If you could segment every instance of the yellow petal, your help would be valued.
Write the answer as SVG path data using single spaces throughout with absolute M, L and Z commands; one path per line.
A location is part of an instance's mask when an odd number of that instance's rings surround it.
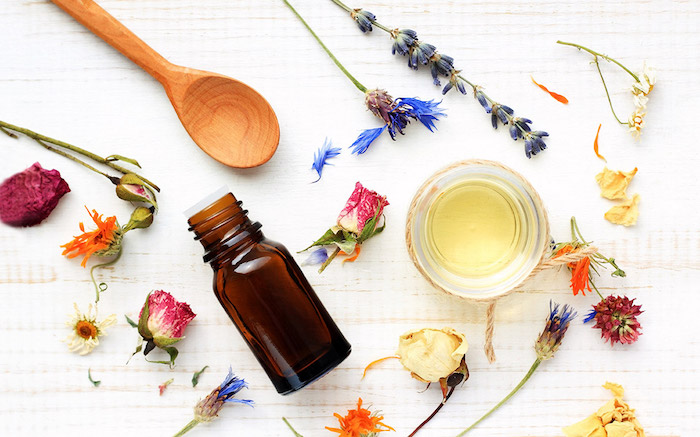
M 636 167 L 631 171 L 627 172 L 610 170 L 606 166 L 595 178 L 601 189 L 601 196 L 610 199 L 624 199 L 627 197 L 626 190 L 633 177 L 634 177 L 638 170 Z
M 621 399 L 624 395 L 624 389 L 621 385 L 614 383 L 610 382 L 606 382 L 602 387 L 611 391 L 615 397 L 620 397 Z
M 633 197 L 625 200 L 619 204 L 611 208 L 605 213 L 604 218 L 612 223 L 627 226 L 635 225 L 639 214 L 638 206 L 640 199 L 639 194 L 635 194 Z
M 577 423 L 562 429 L 566 437 L 606 437 L 607 434 L 600 419 L 594 414 Z
M 605 431 L 608 437 L 639 437 L 637 431 L 634 426 L 631 422 L 613 422 L 605 426 Z
M 440 330 L 428 328 L 410 331 L 402 335 L 399 340 L 398 354 L 402 365 L 411 372 L 414 377 L 424 382 L 436 382 L 443 378 L 448 376 L 458 368 L 468 349 L 468 344 L 464 335 L 450 328 L 444 328 Z

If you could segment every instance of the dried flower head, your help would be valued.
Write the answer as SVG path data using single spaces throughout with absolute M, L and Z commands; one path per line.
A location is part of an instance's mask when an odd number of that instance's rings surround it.
M 596 267 L 607 267 L 608 265 L 616 269 L 610 274 L 613 276 L 623 277 L 627 274 L 617 266 L 614 258 L 608 258 L 604 256 L 599 252 L 596 252 L 589 255 L 581 256 L 581 253 L 589 247 L 590 243 L 583 238 L 576 222 L 575 217 L 571 217 L 571 229 L 572 241 L 553 244 L 552 259 L 579 254 L 577 261 L 568 262 L 567 265 L 572 274 L 571 283 L 572 290 L 575 296 L 580 292 L 585 296 L 585 291 L 591 291 L 591 287 L 598 291 L 593 282 L 593 272 L 599 274 Z
M 353 154 L 362 154 L 366 152 L 371 144 L 386 130 L 394 141 L 397 134 L 404 134 L 403 130 L 410 124 L 411 120 L 416 120 L 423 124 L 429 131 L 433 132 L 437 118 L 445 115 L 440 106 L 440 102 L 426 101 L 415 98 L 398 98 L 394 100 L 385 90 L 377 89 L 366 92 L 366 106 L 376 116 L 384 121 L 385 125 L 379 128 L 368 129 L 362 132 L 351 146 Z
M 597 436 L 612 437 L 645 437 L 645 433 L 635 415 L 635 410 L 630 408 L 628 404 L 623 400 L 624 390 L 621 385 L 608 382 L 602 386 L 611 391 L 614 397 L 589 417 L 577 423 L 562 429 L 566 437 L 593 437 Z
M 610 342 L 611 346 L 616 343 L 629 344 L 636 342 L 641 334 L 641 326 L 636 317 L 644 311 L 641 311 L 641 305 L 634 305 L 634 299 L 630 299 L 625 296 L 614 296 L 610 295 L 596 304 L 587 316 L 584 323 L 594 320 L 595 324 L 593 327 L 601 330 L 601 338 Z
M 395 431 L 393 428 L 383 423 L 384 416 L 362 407 L 363 400 L 359 397 L 356 409 L 349 410 L 345 416 L 335 413 L 334 416 L 339 420 L 339 428 L 329 427 L 325 429 L 339 434 L 339 437 L 374 437 L 377 433 L 389 431 Z
M 347 201 L 345 206 L 338 216 L 336 225 L 327 230 L 323 235 L 303 251 L 314 247 L 335 246 L 334 250 L 329 257 L 326 251 L 316 250 L 304 264 L 310 264 L 318 261 L 323 262 L 319 270 L 320 274 L 341 251 L 349 256 L 354 252 L 359 253 L 359 247 L 365 241 L 382 232 L 385 226 L 382 222 L 383 210 L 389 203 L 385 196 L 381 196 L 374 191 L 364 187 L 358 181 L 353 192 Z M 349 260 L 354 261 L 355 257 Z
M 197 403 L 194 408 L 194 418 L 177 433 L 176 432 L 175 437 L 180 437 L 201 423 L 208 423 L 215 419 L 225 403 L 239 403 L 248 405 L 253 407 L 254 403 L 252 400 L 236 399 L 235 395 L 239 393 L 243 388 L 248 388 L 248 384 L 242 379 L 234 375 L 230 366 L 227 376 L 221 385 L 216 388 L 208 395 Z
M 376 19 L 375 15 L 368 11 L 358 8 L 351 11 L 350 15 L 356 22 L 360 30 L 364 33 L 372 31 L 372 22 Z
M 61 246 L 65 249 L 62 254 L 70 258 L 74 258 L 78 256 L 84 256 L 80 266 L 85 267 L 88 260 L 93 254 L 99 256 L 110 256 L 117 255 L 121 250 L 121 243 L 123 234 L 122 230 L 118 224 L 115 216 L 109 217 L 104 221 L 102 216 L 92 209 L 92 213 L 85 207 L 97 228 L 92 231 L 85 231 L 84 223 L 80 222 L 79 226 L 83 234 L 74 237 L 72 241 Z
M 641 134 L 641 131 L 645 124 L 644 117 L 647 115 L 643 108 L 637 108 L 630 116 L 628 121 L 629 131 L 631 133 L 636 137 L 634 138 L 639 138 Z
M 116 315 L 112 314 L 101 321 L 97 321 L 97 308 L 95 307 L 93 314 L 93 305 L 89 304 L 87 313 L 82 313 L 74 302 L 75 311 L 67 325 L 72 329 L 71 333 L 64 341 L 68 343 L 68 348 L 73 352 L 78 352 L 81 356 L 90 353 L 99 343 L 99 337 L 106 335 L 106 328 L 116 324 Z
M 37 225 L 49 216 L 63 196 L 70 191 L 69 186 L 57 170 L 46 170 L 37 162 L 30 167 L 10 177 L 0 184 L 0 221 L 12 226 L 24 227 Z
M 436 329 L 425 328 L 418 330 L 411 330 L 400 336 L 397 354 L 403 367 L 410 371 L 412 377 L 426 383 L 437 382 L 442 378 L 447 378 L 459 367 L 468 349 L 466 338 L 463 334 L 451 328 Z
M 137 328 L 142 341 L 147 343 L 143 351 L 146 356 L 156 347 L 161 348 L 169 354 L 171 360 L 157 363 L 173 365 L 178 352 L 172 345 L 183 339 L 185 329 L 196 315 L 187 303 L 178 301 L 169 293 L 162 290 L 157 290 L 148 294 L 140 313 Z M 142 346 L 140 342 L 134 354 L 141 350 Z
M 538 359 L 542 361 L 552 359 L 559 348 L 570 323 L 577 315 L 570 306 L 564 305 L 560 308 L 560 304 L 553 304 L 550 300 L 550 313 L 546 321 L 545 327 L 535 344 L 535 349 Z

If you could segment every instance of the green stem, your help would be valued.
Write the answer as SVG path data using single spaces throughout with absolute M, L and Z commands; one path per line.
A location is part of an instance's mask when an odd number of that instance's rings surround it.
M 172 437 L 180 437 L 192 429 L 200 423 L 198 420 L 194 419 L 191 421 L 177 433 Z
M 96 268 L 100 268 L 107 267 L 116 263 L 120 258 L 123 250 L 120 250 L 114 259 L 108 262 L 100 264 L 94 265 L 96 266 L 91 267 L 90 272 L 91 279 L 95 287 L 96 293 L 96 299 L 95 303 L 99 302 L 100 293 L 106 290 L 107 286 L 105 283 L 98 284 L 95 279 L 93 273 Z M 103 289 L 102 286 L 104 284 L 105 286 Z
M 591 279 L 592 278 L 589 278 L 589 282 L 590 284 L 594 289 L 598 295 L 601 299 L 602 300 L 606 299 L 603 296 L 597 288 Z
M 320 267 L 318 273 L 322 273 L 325 269 L 333 260 L 339 253 L 341 248 L 337 247 L 336 248 L 326 261 Z
M 295 437 L 304 437 L 296 431 L 290 423 L 284 416 L 282 419 L 292 432 L 293 433 Z
M 518 392 L 521 387 L 527 382 L 534 373 L 538 367 L 542 362 L 540 358 L 537 358 L 525 376 L 511 392 L 502 400 L 490 410 L 470 426 L 459 434 L 458 433 L 457 437 L 461 437 L 474 428 L 491 414 L 499 408 L 506 402 L 514 395 Z
M 639 77 L 622 64 L 616 60 L 608 56 L 592 50 L 588 48 L 578 44 L 568 42 L 564 42 L 558 39 L 557 44 L 558 44 L 576 47 L 577 48 L 586 51 L 595 56 L 598 56 L 611 62 L 615 63 L 623 69 L 635 79 L 635 81 L 640 82 Z
M 610 107 L 611 110 L 615 118 L 620 124 L 625 125 L 629 125 L 629 123 L 622 122 L 616 114 L 611 99 L 606 83 L 599 65 L 598 58 L 597 56 L 594 56 L 594 62 L 599 73 Z
M 149 180 L 121 166 L 98 155 L 76 146 L 70 144 L 35 132 L 25 128 L 20 127 L 1 121 L 0 122 L 0 128 L 9 130 L 20 133 L 39 142 L 40 141 L 46 142 L 67 149 L 91 159 L 99 163 L 107 166 L 124 174 L 131 173 L 142 179 L 146 183 L 152 187 L 158 192 L 160 192 L 160 188 Z M 99 172 L 99 173 L 104 175 L 104 173 Z
M 65 157 L 87 168 L 92 171 L 97 173 L 111 180 L 111 176 L 99 170 L 76 157 L 61 150 L 52 147 L 42 141 L 38 139 L 35 139 L 36 142 L 46 149 Z
M 282 0 L 287 6 L 295 15 L 312 35 L 336 65 L 346 76 L 361 92 L 366 93 L 368 89 L 363 85 L 353 76 L 349 72 L 340 62 L 326 46 L 313 30 L 301 16 L 287 0 Z

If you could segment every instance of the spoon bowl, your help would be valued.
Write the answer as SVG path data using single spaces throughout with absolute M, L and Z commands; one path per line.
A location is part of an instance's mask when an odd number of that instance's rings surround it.
M 206 153 L 218 161 L 231 167 L 246 168 L 258 166 L 268 161 L 276 151 L 279 141 L 279 123 L 272 108 L 262 95 L 244 83 L 219 74 L 174 65 L 161 56 L 92 0 L 51 0 L 91 31 L 137 64 L 162 84 L 181 122 L 195 143 Z

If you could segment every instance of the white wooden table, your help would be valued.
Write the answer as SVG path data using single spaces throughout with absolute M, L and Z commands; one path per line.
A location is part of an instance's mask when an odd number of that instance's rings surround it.
M 251 383 L 244 395 L 257 401 L 256 409 L 229 405 L 215 422 L 198 427 L 191 435 L 290 436 L 280 417 L 287 416 L 305 437 L 331 435 L 323 427 L 336 425 L 331 413 L 351 408 L 360 396 L 385 414 L 385 421 L 406 436 L 441 400 L 438 387 L 426 390 L 396 363 L 385 363 L 361 381 L 361 369 L 371 360 L 394 353 L 400 333 L 413 328 L 451 326 L 466 333 L 471 345 L 467 358 L 472 377 L 419 436 L 453 436 L 503 397 L 522 377 L 534 359 L 533 342 L 542 328 L 550 298 L 586 313 L 596 296 L 572 296 L 566 271 L 544 273 L 498 305 L 495 343 L 498 362 L 489 366 L 483 353 L 484 308 L 433 291 L 411 264 L 404 245 L 404 219 L 414 190 L 434 171 L 461 158 L 497 159 L 525 175 L 546 201 L 555 239 L 568 239 L 569 216 L 576 215 L 584 233 L 628 273 L 624 280 L 602 275 L 596 282 L 603 292 L 625 294 L 643 303 L 643 337 L 633 346 L 611 348 L 599 339 L 599 331 L 575 321 L 555 359 L 544 364 L 522 391 L 471 436 L 557 436 L 565 426 L 586 417 L 610 398 L 601 385 L 607 380 L 621 383 L 649 436 L 697 435 L 698 342 L 694 334 L 697 316 L 699 271 L 697 113 L 700 2 L 685 0 L 535 1 L 375 1 L 350 5 L 369 9 L 385 24 L 416 29 L 420 37 L 456 59 L 456 66 L 493 96 L 550 133 L 547 152 L 529 161 L 504 130 L 494 132 L 482 108 L 470 97 L 451 93 L 443 99 L 449 115 L 433 134 L 414 124 L 394 143 L 384 136 L 362 157 L 343 154 L 316 185 L 310 166 L 314 152 L 327 136 L 345 149 L 362 129 L 381 125 L 363 107 L 363 96 L 344 78 L 281 1 L 105 0 L 99 3 L 172 62 L 226 74 L 248 83 L 264 94 L 278 113 L 282 135 L 278 152 L 268 164 L 252 170 L 234 170 L 216 163 L 197 148 L 181 126 L 159 84 L 46 0 L 5 1 L 0 14 L 0 119 L 106 154 L 134 155 L 161 188 L 160 211 L 152 228 L 128 234 L 122 261 L 99 274 L 111 286 L 100 301 L 101 314 L 117 313 L 120 321 L 86 358 L 70 353 L 63 342 L 73 302 L 86 306 L 94 296 L 87 271 L 61 255 L 59 247 L 78 232 L 78 222 L 89 220 L 82 205 L 126 221 L 130 208 L 112 194 L 111 184 L 24 138 L 18 141 L 0 136 L 0 180 L 39 161 L 46 168 L 58 168 L 72 189 L 45 223 L 27 230 L 0 226 L 0 435 L 171 435 L 192 418 L 192 406 L 222 380 L 229 365 Z M 322 275 L 305 266 L 308 278 L 353 345 L 353 353 L 337 370 L 300 392 L 284 397 L 277 394 L 212 294 L 210 268 L 201 261 L 202 249 L 189 232 L 181 211 L 226 183 L 270 236 L 294 251 L 302 248 L 331 225 L 357 180 L 389 197 L 386 232 L 366 244 L 356 264 L 334 264 Z M 391 43 L 384 33 L 361 34 L 345 13 L 328 1 L 296 0 L 296 6 L 350 70 L 369 87 L 384 87 L 396 96 L 441 98 L 427 71 L 407 70 L 405 59 L 390 56 Z M 659 71 L 642 140 L 636 143 L 612 118 L 590 56 L 555 44 L 557 39 L 574 41 L 608 53 L 637 71 L 645 58 Z M 163 289 L 190 303 L 197 315 L 182 342 L 176 369 L 144 362 L 140 355 L 125 365 L 138 337 L 122 315 L 136 317 L 148 290 Z M 591 151 L 597 124 L 603 123 L 599 147 L 613 169 L 640 168 L 629 192 L 642 194 L 639 223 L 630 229 L 609 224 L 602 215 L 613 203 L 601 198 L 593 177 L 604 165 Z M 616 105 L 625 117 L 632 109 L 628 76 L 609 65 L 603 65 Z M 530 82 L 530 75 L 572 100 L 568 107 L 557 103 Z M 191 387 L 191 373 L 209 364 L 196 389 Z M 157 386 L 171 377 L 176 379 L 161 398 Z M 103 384 L 95 389 L 87 379 L 88 367 Z

